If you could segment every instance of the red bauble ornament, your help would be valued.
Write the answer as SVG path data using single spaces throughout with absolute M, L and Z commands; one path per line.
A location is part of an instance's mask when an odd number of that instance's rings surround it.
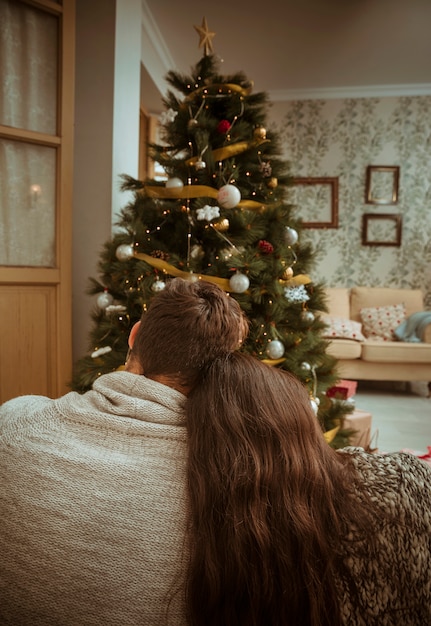
M 227 120 L 224 119 L 219 122 L 217 126 L 217 130 L 219 133 L 224 134 L 228 132 L 231 126 L 231 123 Z
M 258 245 L 260 250 L 263 254 L 271 254 L 274 250 L 273 245 L 269 242 L 265 240 L 260 240 Z

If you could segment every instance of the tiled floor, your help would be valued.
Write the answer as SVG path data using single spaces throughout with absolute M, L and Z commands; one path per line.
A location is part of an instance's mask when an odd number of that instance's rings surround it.
M 402 383 L 368 383 L 364 381 L 359 381 L 355 398 L 355 407 L 372 413 L 372 426 L 371 431 L 372 441 L 371 446 L 382 452 L 392 452 L 406 448 L 418 451 L 427 452 L 427 446 L 431 446 L 431 397 L 427 397 L 428 389 L 426 383 L 412 383 L 411 385 Z

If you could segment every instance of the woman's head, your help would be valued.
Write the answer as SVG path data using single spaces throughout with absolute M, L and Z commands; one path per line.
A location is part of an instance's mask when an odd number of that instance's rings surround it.
M 132 358 L 142 373 L 149 377 L 160 375 L 178 379 L 184 385 L 188 387 L 193 386 L 201 369 L 208 363 L 222 355 L 237 349 L 247 335 L 248 327 L 245 317 L 238 303 L 217 286 L 209 282 L 199 280 L 194 282 L 176 278 L 168 282 L 164 290 L 154 297 L 147 311 L 142 316 L 139 326 L 133 336 Z

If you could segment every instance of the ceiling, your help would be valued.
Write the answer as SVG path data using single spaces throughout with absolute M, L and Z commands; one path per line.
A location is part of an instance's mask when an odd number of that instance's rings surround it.
M 200 37 L 194 26 L 202 27 L 204 16 L 209 30 L 216 33 L 212 39 L 213 51 L 220 59 L 220 72 L 224 74 L 242 71 L 254 82 L 254 91 L 267 91 L 272 101 L 316 97 L 326 98 L 382 95 L 431 94 L 431 0 L 281 0 L 268 0 L 257 6 L 249 0 L 207 2 L 200 0 L 183 0 L 177 3 L 170 0 L 142 0 L 142 30 L 143 102 L 149 111 L 156 113 L 163 109 L 161 99 L 168 87 L 164 77 L 170 68 L 187 74 L 202 56 L 203 48 L 199 47 Z

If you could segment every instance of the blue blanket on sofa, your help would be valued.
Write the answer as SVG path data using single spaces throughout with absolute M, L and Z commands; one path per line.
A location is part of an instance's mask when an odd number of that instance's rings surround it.
M 418 312 L 412 314 L 397 327 L 394 332 L 395 336 L 401 341 L 410 342 L 419 342 L 423 341 L 425 328 L 429 324 L 431 324 L 431 311 L 424 311 Z

